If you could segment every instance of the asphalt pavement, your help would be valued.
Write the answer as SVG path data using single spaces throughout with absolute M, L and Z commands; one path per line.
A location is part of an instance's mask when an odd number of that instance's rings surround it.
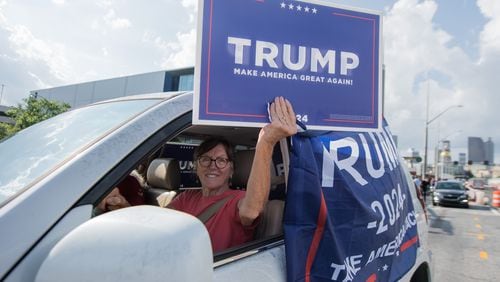
M 500 213 L 498 209 L 483 204 L 471 203 L 469 208 L 432 206 L 429 195 L 427 201 L 427 209 L 429 217 L 429 246 L 432 251 L 433 261 L 433 281 L 499 281 L 500 267 Z

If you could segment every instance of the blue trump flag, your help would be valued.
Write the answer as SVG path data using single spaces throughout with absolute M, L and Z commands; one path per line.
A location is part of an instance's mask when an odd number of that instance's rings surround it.
M 381 131 L 368 133 L 334 132 L 315 137 L 310 137 L 297 135 L 292 138 L 292 146 L 290 160 L 290 171 L 284 221 L 288 281 L 395 281 L 402 277 L 414 265 L 419 244 L 417 228 L 417 218 L 410 193 L 412 183 L 402 165 L 387 125 Z

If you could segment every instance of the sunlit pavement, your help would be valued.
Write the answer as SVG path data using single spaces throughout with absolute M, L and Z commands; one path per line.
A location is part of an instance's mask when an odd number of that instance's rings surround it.
M 427 196 L 427 211 L 429 218 L 429 247 L 433 252 L 434 281 L 498 281 L 498 269 L 500 269 L 500 244 L 498 244 L 500 237 L 500 214 L 499 209 L 471 201 L 468 208 L 432 206 L 431 197 Z

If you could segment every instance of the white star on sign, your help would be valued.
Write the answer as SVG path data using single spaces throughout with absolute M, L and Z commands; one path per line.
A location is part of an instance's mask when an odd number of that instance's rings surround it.
M 383 271 L 386 271 L 388 268 L 389 267 L 385 264 L 383 267 Z
M 305 12 L 309 12 L 310 9 L 307 5 L 304 9 Z
M 286 6 L 287 5 L 283 2 L 279 5 L 281 5 L 281 8 L 285 8 Z
M 313 8 L 312 11 L 315 15 L 317 13 L 317 9 L 315 8 Z
M 289 4 L 289 9 L 292 10 L 293 10 L 294 6 L 293 4 Z
M 297 11 L 301 11 L 302 9 L 303 8 L 299 5 L 295 8 L 297 8 Z

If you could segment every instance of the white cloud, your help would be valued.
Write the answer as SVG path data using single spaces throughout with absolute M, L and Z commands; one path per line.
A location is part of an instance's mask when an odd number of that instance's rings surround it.
M 114 29 L 118 29 L 130 27 L 131 24 L 129 20 L 124 18 L 116 18 L 111 21 L 111 27 Z
M 6 20 L 5 16 L 4 16 L 2 11 L 3 9 L 7 4 L 8 3 L 4 0 L 2 1 L 0 1 L 0 26 L 2 26 L 6 24 Z
M 113 29 L 118 29 L 127 28 L 131 26 L 131 23 L 129 19 L 117 17 L 114 10 L 110 9 L 106 15 L 104 17 L 104 22 Z
M 94 19 L 91 23 L 90 28 L 94 30 L 98 30 L 100 29 L 100 25 L 98 20 Z
M 14 94 L 21 98 L 36 87 L 54 86 L 127 74 L 190 66 L 195 63 L 196 33 L 194 23 L 198 9 L 198 0 L 184 0 L 154 1 L 145 6 L 143 2 L 102 0 L 90 1 L 51 0 L 42 5 L 30 5 L 28 0 L 0 1 L 0 82 L 7 85 L 6 92 L 9 100 Z M 487 21 L 484 27 L 471 44 L 477 47 L 478 53 L 471 57 L 456 44 L 457 40 L 437 23 L 435 16 L 439 11 L 441 0 L 399 0 L 385 10 L 384 23 L 384 62 L 386 67 L 385 102 L 385 113 L 393 132 L 398 135 L 401 152 L 415 146 L 422 154 L 424 142 L 426 95 L 430 97 L 429 116 L 433 117 L 450 105 L 463 104 L 464 108 L 451 110 L 430 125 L 429 148 L 434 147 L 439 137 L 443 137 L 459 129 L 463 130 L 462 134 L 453 136 L 452 149 L 457 146 L 466 147 L 466 136 L 492 137 L 495 142 L 500 143 L 500 132 L 496 131 L 498 119 L 497 115 L 500 98 L 496 93 L 500 59 L 500 0 L 477 0 L 477 5 Z M 65 4 L 64 9 L 53 9 L 57 5 Z M 51 26 L 49 22 L 58 22 L 57 27 Z M 114 30 L 126 30 L 126 32 L 111 32 Z
M 162 68 L 168 69 L 193 66 L 195 62 L 196 42 L 196 29 L 192 29 L 186 33 L 176 33 L 176 41 L 169 42 L 158 36 L 150 32 L 146 32 L 143 37 L 143 41 L 154 44 L 154 46 L 160 50 L 163 55 L 160 64 Z
M 198 0 L 182 0 L 182 6 L 186 8 L 190 8 L 193 9 L 193 12 L 196 12 L 198 8 Z
M 426 117 L 426 97 L 428 93 L 431 101 L 429 111 L 431 117 L 449 105 L 459 102 L 459 96 L 455 90 L 444 85 L 431 74 L 439 73 L 451 80 L 455 79 L 453 73 L 449 72 L 448 66 L 455 64 L 470 64 L 461 50 L 447 47 L 451 39 L 450 35 L 434 26 L 432 21 L 438 7 L 435 1 L 400 0 L 388 12 L 384 20 L 386 79 L 385 111 L 394 133 L 398 135 L 402 151 L 406 151 L 408 147 L 416 147 L 422 154 L 424 141 L 423 136 Z M 419 82 L 416 77 L 421 77 Z M 433 145 L 433 139 L 429 140 Z
M 481 33 L 480 37 L 481 51 L 482 55 L 485 55 L 490 52 L 496 52 L 500 51 L 500 1 L 490 0 L 478 0 L 477 4 L 484 16 L 488 18 L 488 22 Z
M 21 59 L 25 60 L 38 61 L 42 62 L 48 66 L 52 75 L 56 78 L 63 81 L 67 79 L 70 72 L 68 62 L 65 55 L 65 47 L 61 44 L 46 42 L 35 37 L 27 27 L 20 25 L 10 28 L 10 33 L 9 40 L 15 51 Z
M 189 23 L 194 23 L 195 20 L 197 16 L 198 6 L 198 1 L 196 0 L 182 0 L 181 5 L 188 10 Z
M 194 55 L 194 51 L 183 51 L 192 55 L 188 55 L 188 60 L 184 62 L 182 52 L 189 44 L 177 40 L 186 40 L 181 31 L 176 37 L 178 30 L 189 31 L 193 26 L 188 21 L 189 10 L 194 10 L 194 3 L 185 3 L 189 8 L 182 6 L 181 1 L 174 1 L 165 9 L 165 2 L 152 3 L 146 7 L 143 3 L 104 0 L 76 2 L 64 1 L 67 5 L 62 9 L 54 9 L 52 0 L 45 4 L 30 5 L 28 0 L 10 1 L 0 0 L 0 83 L 7 85 L 3 101 L 15 103 L 25 97 L 29 91 L 43 87 L 50 87 L 119 76 L 159 70 L 165 65 L 180 66 L 194 65 Z M 164 46 L 158 40 L 144 44 L 139 38 L 145 30 L 152 30 L 167 42 L 174 41 Z M 110 32 L 125 27 L 127 32 Z M 190 48 L 194 50 L 194 35 Z
M 113 5 L 113 2 L 110 0 L 98 0 L 97 2 L 96 0 L 96 5 L 99 7 L 103 8 L 107 8 Z
M 394 133 L 399 136 L 400 149 L 403 153 L 410 147 L 416 147 L 423 155 L 426 114 L 426 96 L 429 95 L 429 120 L 450 106 L 457 105 L 464 105 L 463 109 L 454 108 L 441 116 L 429 125 L 429 159 L 433 160 L 433 149 L 437 144 L 438 139 L 462 129 L 462 134 L 454 134 L 452 145 L 456 151 L 466 152 L 467 136 L 492 137 L 495 142 L 500 142 L 500 133 L 492 129 L 497 127 L 498 120 L 496 107 L 500 104 L 500 97 L 495 93 L 498 69 L 500 62 L 500 27 L 498 23 L 500 15 L 499 2 L 494 0 L 479 0 L 478 5 L 489 19 L 481 34 L 479 45 L 481 52 L 479 60 L 472 59 L 459 47 L 451 44 L 453 37 L 434 24 L 434 16 L 439 6 L 439 1 L 400 0 L 389 9 L 384 20 L 384 33 L 386 76 L 385 112 Z
M 28 72 L 28 75 L 34 79 L 36 86 L 39 89 L 47 88 L 51 87 L 51 85 L 44 82 L 40 77 L 35 74 L 31 72 Z
M 490 18 L 498 18 L 500 15 L 500 2 L 495 0 L 477 0 L 477 4 L 484 16 Z

